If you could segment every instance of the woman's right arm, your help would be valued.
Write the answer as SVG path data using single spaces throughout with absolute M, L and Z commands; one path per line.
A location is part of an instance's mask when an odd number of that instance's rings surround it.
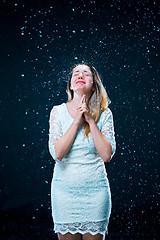
M 67 153 L 71 147 L 75 138 L 77 133 L 78 127 L 79 126 L 77 122 L 74 120 L 72 124 L 65 134 L 56 142 L 55 147 L 56 157 L 60 162 Z
M 62 133 L 58 113 L 56 108 L 54 107 L 51 112 L 50 117 L 50 125 L 49 144 L 49 149 L 52 156 L 56 160 L 57 160 L 61 161 L 63 158 L 67 153 L 71 147 L 73 143 L 77 133 L 78 128 L 80 124 L 83 120 L 82 113 L 77 111 L 77 113 L 76 117 L 70 127 L 63 136 Z

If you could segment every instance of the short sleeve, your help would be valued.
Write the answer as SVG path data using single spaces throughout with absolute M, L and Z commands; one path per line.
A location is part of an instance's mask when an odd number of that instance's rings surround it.
M 60 123 L 57 107 L 54 106 L 51 111 L 50 113 L 49 126 L 49 141 L 48 143 L 49 147 L 49 151 L 54 160 L 58 161 L 60 160 L 56 159 L 55 149 L 55 145 L 58 140 L 62 135 L 61 123 Z
M 114 128 L 113 115 L 110 109 L 108 108 L 101 114 L 103 114 L 102 127 L 101 131 L 102 133 L 110 143 L 112 148 L 112 154 L 111 159 L 115 153 L 116 149 L 116 145 L 115 136 Z

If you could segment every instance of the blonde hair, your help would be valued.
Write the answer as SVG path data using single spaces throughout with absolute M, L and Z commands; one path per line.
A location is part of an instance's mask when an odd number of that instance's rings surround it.
M 89 100 L 89 105 L 88 103 L 89 110 L 91 115 L 95 121 L 97 123 L 99 119 L 102 112 L 107 108 L 110 103 L 111 102 L 105 89 L 103 85 L 99 75 L 95 68 L 91 65 L 87 63 L 80 63 L 82 64 L 77 64 L 73 66 L 69 75 L 68 80 L 67 87 L 68 101 L 72 100 L 74 95 L 74 94 L 73 90 L 70 89 L 73 70 L 76 66 L 81 65 L 85 65 L 89 67 L 92 73 L 93 77 L 93 91 Z M 90 128 L 88 123 L 86 121 L 84 124 L 84 137 L 85 135 L 88 139 L 88 136 L 90 132 Z

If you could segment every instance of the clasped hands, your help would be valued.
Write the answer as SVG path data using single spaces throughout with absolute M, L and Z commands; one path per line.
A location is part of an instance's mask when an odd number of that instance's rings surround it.
M 83 95 L 83 97 L 81 99 L 77 109 L 77 113 L 80 121 L 86 120 L 85 121 L 89 123 L 90 125 L 91 121 L 94 121 L 89 111 L 89 109 L 87 105 L 85 95 Z

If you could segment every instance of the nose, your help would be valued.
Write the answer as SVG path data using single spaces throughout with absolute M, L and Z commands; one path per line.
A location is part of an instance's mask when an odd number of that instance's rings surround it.
M 83 78 L 83 73 L 81 71 L 79 74 L 79 78 Z

